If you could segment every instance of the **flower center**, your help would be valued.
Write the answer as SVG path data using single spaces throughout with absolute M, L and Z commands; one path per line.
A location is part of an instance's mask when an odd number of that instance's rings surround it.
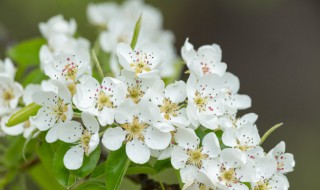
M 237 179 L 235 175 L 235 169 L 231 168 L 232 169 L 226 170 L 223 166 L 221 174 L 219 178 L 219 180 L 224 181 L 227 185 L 233 183 L 237 182 Z
M 67 86 L 72 96 L 76 93 L 77 90 L 76 85 L 76 84 L 72 82 L 73 83 L 69 83 Z
M 164 117 L 167 121 L 168 120 L 172 117 L 170 116 L 177 117 L 177 113 L 176 113 L 180 108 L 181 107 L 177 104 L 172 102 L 170 99 L 166 98 L 163 100 L 163 104 L 164 105 L 160 106 L 160 112 L 163 113 L 164 113 Z
M 143 130 L 147 128 L 148 126 L 148 124 L 143 122 L 139 122 L 139 120 L 137 116 L 134 116 L 133 119 L 132 123 L 130 123 L 122 124 L 121 127 L 123 128 L 129 133 L 126 138 L 127 141 L 131 141 L 133 138 L 137 138 L 142 141 L 144 141 L 144 135 L 142 134 Z
M 8 89 L 4 91 L 2 96 L 3 96 L 5 102 L 8 102 L 15 98 L 15 96 L 13 90 L 9 89 Z
M 203 73 L 206 74 L 210 73 L 210 69 L 207 64 L 202 62 L 201 64 Z
M 127 97 L 128 98 L 130 97 L 136 104 L 139 103 L 140 100 L 144 94 L 144 93 L 140 88 L 139 86 L 131 86 L 133 87 L 128 87 L 127 92 L 128 92 Z
M 80 140 L 82 147 L 83 147 L 86 154 L 88 156 L 89 149 L 89 145 L 91 137 L 91 133 L 87 130 L 84 130 L 82 136 Z
M 112 95 L 107 95 L 105 92 L 101 91 L 100 91 L 97 98 L 97 102 L 95 107 L 100 111 L 105 107 L 109 108 L 113 108 L 116 106 L 114 106 L 112 101 L 111 99 Z
M 205 111 L 206 109 L 206 105 L 208 98 L 206 97 L 202 97 L 198 91 L 195 93 L 194 102 L 196 105 L 199 111 Z
M 268 184 L 263 182 L 264 181 L 260 181 L 256 184 L 258 185 L 253 189 L 256 190 L 268 190 L 269 188 L 268 189 Z
M 186 163 L 188 165 L 193 165 L 199 168 L 199 170 L 202 166 L 202 160 L 206 159 L 208 156 L 207 154 L 203 154 L 202 152 L 203 148 L 201 147 L 202 148 L 198 148 L 194 150 L 189 149 L 187 152 L 187 155 L 189 155 L 189 157 Z
M 76 79 L 76 77 L 78 70 L 77 66 L 73 63 L 68 63 L 70 64 L 67 64 L 63 70 L 63 75 L 65 76 L 66 80 L 70 80 L 75 81 Z
M 68 110 L 68 105 L 64 103 L 63 99 L 59 98 L 57 102 L 57 104 L 53 109 L 53 111 L 56 116 L 56 121 L 57 123 L 60 119 L 60 121 L 65 122 L 67 118 L 66 114 L 65 114 Z
M 147 55 L 140 52 L 136 52 L 136 56 L 139 57 L 131 63 L 130 66 L 135 70 L 135 74 L 136 76 L 141 73 L 146 72 L 150 72 L 151 70 Z

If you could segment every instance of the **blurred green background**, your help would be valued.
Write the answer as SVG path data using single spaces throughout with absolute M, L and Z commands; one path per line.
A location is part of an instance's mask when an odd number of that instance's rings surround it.
M 295 154 L 296 164 L 295 171 L 288 175 L 292 190 L 313 190 L 320 189 L 319 176 L 320 166 L 319 162 L 320 128 L 320 28 L 320 0 L 193 0 L 149 0 L 145 1 L 159 8 L 163 12 L 165 29 L 173 30 L 176 36 L 176 45 L 178 53 L 186 37 L 197 47 L 203 44 L 219 43 L 223 50 L 223 59 L 228 65 L 228 70 L 238 76 L 241 81 L 241 93 L 250 95 L 253 101 L 252 108 L 246 111 L 256 112 L 259 116 L 257 124 L 261 135 L 270 127 L 279 122 L 284 122 L 284 126 L 274 133 L 263 146 L 268 150 L 282 140 L 287 143 L 287 151 Z M 0 0 L 0 58 L 4 59 L 4 50 L 16 42 L 33 37 L 41 36 L 38 30 L 38 23 L 60 13 L 67 18 L 75 18 L 78 23 L 79 33 L 83 36 L 93 40 L 98 33 L 88 22 L 86 16 L 86 7 L 89 2 L 99 2 L 101 1 L 78 0 Z

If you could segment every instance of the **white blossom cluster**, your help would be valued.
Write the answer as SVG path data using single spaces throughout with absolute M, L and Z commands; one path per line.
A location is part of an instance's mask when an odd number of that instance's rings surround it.
M 185 190 L 231 189 L 236 190 L 248 189 L 259 190 L 284 190 L 290 188 L 285 174 L 292 171 L 295 164 L 292 153 L 285 153 L 285 143 L 281 142 L 267 154 L 260 145 L 260 136 L 255 122 L 258 116 L 254 113 L 248 113 L 238 118 L 237 111 L 249 108 L 251 104 L 250 96 L 238 94 L 240 83 L 236 76 L 226 71 L 227 66 L 222 60 L 222 51 L 217 44 L 201 46 L 197 51 L 187 39 L 181 50 L 181 54 L 190 74 L 187 82 L 179 81 L 166 85 L 163 78 L 173 73 L 173 60 L 176 56 L 173 50 L 171 33 L 162 29 L 162 16 L 155 8 L 145 5 L 140 1 L 128 1 L 122 5 L 106 3 L 88 5 L 88 15 L 90 22 L 103 28 L 99 41 L 103 51 L 110 53 L 114 64 L 114 77 L 105 76 L 101 82 L 91 75 L 90 43 L 83 38 L 74 38 L 76 24 L 74 20 L 67 21 L 61 16 L 52 17 L 48 22 L 40 24 L 40 31 L 47 41 L 40 51 L 41 67 L 50 80 L 42 81 L 41 85 L 31 84 L 24 89 L 14 81 L 15 69 L 10 60 L 0 61 L 0 113 L 2 130 L 9 135 L 18 135 L 23 133 L 26 138 L 38 131 L 46 133 L 46 141 L 50 144 L 59 140 L 73 145 L 64 156 L 64 165 L 72 171 L 82 167 L 84 157 L 89 155 L 101 144 L 110 151 L 118 150 L 122 146 L 126 146 L 126 153 L 130 160 L 137 164 L 146 164 L 152 156 L 160 160 L 171 159 L 172 166 L 179 171 Z M 24 123 L 8 128 L 6 124 L 10 114 L 17 109 L 19 100 L 23 96 L 24 105 L 34 102 L 41 106 L 37 114 Z M 132 49 L 130 43 L 133 33 L 134 25 L 141 12 L 143 16 L 141 32 L 136 48 Z M 197 132 L 202 130 L 203 136 Z

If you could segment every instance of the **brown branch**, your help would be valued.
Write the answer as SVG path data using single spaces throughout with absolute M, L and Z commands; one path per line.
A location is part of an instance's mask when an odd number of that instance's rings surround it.
M 19 169 L 22 170 L 26 170 L 30 168 L 31 168 L 39 163 L 40 163 L 40 159 L 37 157 L 21 165 Z

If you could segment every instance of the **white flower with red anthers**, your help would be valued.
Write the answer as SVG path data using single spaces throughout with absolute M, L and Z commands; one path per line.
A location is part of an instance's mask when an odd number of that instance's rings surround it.
M 157 52 L 155 47 L 150 45 L 145 44 L 140 47 L 135 49 L 136 50 L 132 50 L 129 44 L 121 43 L 117 46 L 117 53 L 119 60 L 119 62 L 124 69 L 132 72 L 135 73 L 135 76 L 141 78 L 152 78 L 158 75 L 158 72 L 157 67 L 161 62 L 160 56 Z
M 249 160 L 253 161 L 258 158 L 264 156 L 264 152 L 262 148 L 262 147 L 259 146 L 260 140 L 260 136 L 257 129 L 256 125 L 248 125 L 237 129 L 229 128 L 224 130 L 224 132 L 222 136 L 222 141 L 226 146 L 236 148 L 242 151 L 247 155 L 248 159 Z
M 253 166 L 246 163 L 246 157 L 243 152 L 238 149 L 227 148 L 222 151 L 219 158 L 209 161 L 206 166 L 202 171 L 211 179 L 212 183 L 216 185 L 219 189 L 226 190 L 232 189 L 241 190 L 249 190 L 249 188 L 241 182 L 253 182 L 256 178 L 256 173 Z
M 114 123 L 114 117 L 116 108 L 125 100 L 126 94 L 126 89 L 124 84 L 120 81 L 116 79 L 109 77 L 104 78 L 100 85 L 97 80 L 90 76 L 84 75 L 80 80 L 80 84 L 77 85 L 77 91 L 73 98 L 73 101 L 77 108 L 82 111 L 87 112 L 98 117 L 99 122 L 103 126 Z
M 215 134 L 211 132 L 204 137 L 202 141 L 202 146 L 200 146 L 200 141 L 198 137 L 197 137 L 195 133 L 189 134 L 191 133 L 179 133 L 175 135 L 175 140 L 177 143 L 179 145 L 175 147 L 172 153 L 171 160 L 172 166 L 176 169 L 180 169 L 181 178 L 184 183 L 193 182 L 198 174 L 199 170 L 203 168 L 207 161 L 212 159 L 218 156 L 220 152 L 220 147 L 219 142 Z
M 190 75 L 187 85 L 188 102 L 187 113 L 190 120 L 193 125 L 197 127 L 201 124 L 205 127 L 211 129 L 216 129 L 221 123 L 221 118 L 227 116 L 234 115 L 238 110 L 245 109 L 251 106 L 251 99 L 246 95 L 241 95 L 237 94 L 239 87 L 239 82 L 238 78 L 230 73 L 226 73 L 223 77 L 221 77 L 215 74 L 208 74 L 202 77 L 198 80 L 192 75 Z
M 15 136 L 22 134 L 24 138 L 29 138 L 33 133 L 36 129 L 36 128 L 30 120 L 31 119 L 26 120 L 26 121 L 16 125 L 15 126 L 7 127 L 6 124 L 10 117 L 11 116 L 6 116 L 1 119 L 1 128 L 5 134 Z M 41 89 L 40 85 L 36 85 L 30 84 L 24 89 L 23 94 L 23 102 L 26 106 L 27 105 L 33 102 L 32 98 L 33 94 L 38 92 L 42 90 Z
M 136 78 L 134 73 L 129 71 L 123 70 L 122 70 L 120 74 L 119 79 L 120 80 L 126 85 L 126 94 L 125 92 L 126 99 L 130 99 L 136 104 L 140 102 L 140 100 L 149 100 L 153 93 L 155 89 L 154 85 L 160 82 L 161 81 L 160 77 L 156 76 L 152 78 Z
M 108 128 L 104 134 L 102 141 L 103 145 L 108 149 L 113 151 L 119 149 L 124 142 L 126 147 L 126 152 L 130 160 L 134 162 L 139 164 L 143 164 L 149 161 L 151 153 L 150 154 L 151 149 L 158 150 L 162 150 L 168 147 L 171 139 L 171 132 L 166 130 L 162 131 L 161 127 L 161 123 L 159 123 L 160 117 L 160 112 L 157 106 L 152 103 L 148 101 L 142 100 L 137 104 L 133 103 L 130 99 L 127 100 L 118 107 L 117 112 L 115 116 L 115 120 L 119 126 L 112 128 Z
M 285 174 L 289 172 L 292 172 L 295 165 L 293 154 L 289 153 L 285 153 L 285 142 L 281 141 L 278 145 L 276 145 L 273 149 L 269 151 L 268 155 L 270 155 L 274 157 L 277 161 L 277 172 L 283 174 Z
M 89 156 L 98 146 L 100 141 L 99 136 L 99 124 L 95 118 L 95 117 L 87 113 L 83 112 L 81 116 L 83 124 L 79 122 L 75 121 L 71 121 L 64 123 L 59 124 L 57 131 L 57 135 L 60 140 L 67 143 L 71 143 L 74 145 L 66 153 L 63 160 L 65 167 L 70 170 L 74 170 L 78 169 L 82 166 L 83 162 L 84 155 Z
M 11 77 L 4 75 L 0 75 L 0 117 L 5 115 L 8 114 L 9 114 L 17 108 L 19 100 L 22 95 L 23 91 L 23 87 L 18 83 L 14 81 L 13 80 Z
M 289 188 L 289 184 L 287 179 L 286 176 L 285 176 L 281 174 L 277 174 L 276 169 L 277 171 L 277 162 L 275 158 L 271 155 L 266 155 L 256 160 L 255 165 L 255 167 L 257 178 L 258 179 L 251 183 L 251 188 L 255 190 L 286 190 Z
M 188 38 L 187 38 L 184 45 L 181 49 L 182 58 L 183 58 L 187 65 L 190 70 L 190 72 L 194 74 L 199 78 L 207 74 L 213 73 L 222 76 L 224 75 L 227 68 L 227 66 L 225 63 L 221 62 L 222 56 L 222 52 L 220 46 L 216 44 L 208 45 L 204 45 L 200 47 L 196 52 L 192 44 L 188 42 Z
M 56 92 L 52 91 L 47 91 L 49 92 L 42 91 L 35 93 L 32 98 L 35 103 L 42 106 L 39 110 L 36 116 L 31 117 L 30 120 L 40 131 L 45 131 L 49 129 L 46 137 L 46 141 L 50 143 L 57 140 L 57 124 L 67 122 L 71 120 L 73 116 L 72 104 L 71 99 L 71 94 L 66 85 L 58 81 L 50 80 L 52 81 L 48 81 L 56 88 Z
M 75 83 L 79 78 L 85 74 L 91 74 L 90 57 L 89 53 L 87 52 L 79 52 L 76 54 L 60 54 L 54 57 L 51 63 L 48 64 L 44 69 L 46 75 L 55 80 L 61 80 L 67 82 L 71 82 Z
M 0 76 L 6 76 L 12 79 L 14 79 L 16 70 L 11 60 L 12 59 L 6 58 L 4 61 L 0 60 Z
M 221 122 L 222 120 L 220 127 L 222 130 L 231 129 L 232 129 L 236 130 L 246 126 L 250 126 L 254 125 L 257 119 L 258 119 L 258 115 L 254 113 L 249 113 L 237 118 L 236 115 L 233 115 L 221 118 Z
M 39 26 L 40 31 L 43 36 L 47 39 L 48 39 L 52 36 L 59 34 L 63 34 L 69 36 L 73 36 L 76 31 L 77 26 L 75 20 L 73 19 L 72 18 L 69 22 L 64 19 L 62 15 L 58 15 L 51 18 L 45 23 L 40 23 Z
M 160 79 L 153 87 L 152 91 L 150 95 L 151 101 L 159 107 L 163 120 L 174 126 L 181 127 L 187 127 L 190 123 L 187 117 L 186 112 L 186 108 L 182 107 L 185 102 L 186 98 L 186 84 L 182 81 L 176 81 L 175 83 L 169 84 L 166 88 L 164 82 Z

